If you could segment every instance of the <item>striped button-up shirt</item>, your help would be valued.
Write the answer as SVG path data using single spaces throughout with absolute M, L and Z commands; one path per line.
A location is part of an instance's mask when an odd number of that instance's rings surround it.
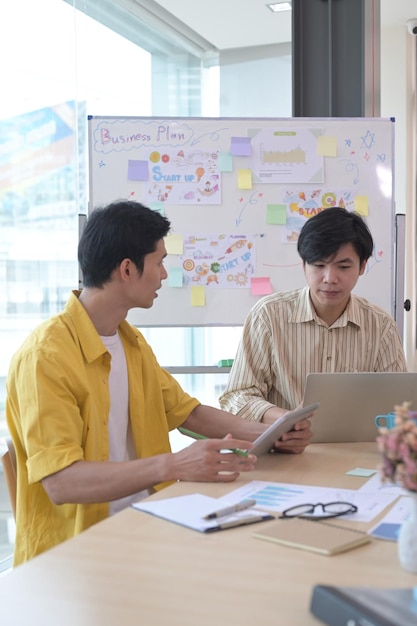
M 261 299 L 252 309 L 246 319 L 241 339 L 226 388 L 219 400 L 222 408 L 246 419 L 261 420 L 265 412 L 273 406 L 292 410 L 302 402 L 306 378 L 310 372 L 399 372 L 407 370 L 402 344 L 395 322 L 384 310 L 353 294 L 343 314 L 330 326 L 318 317 L 311 303 L 308 286 L 291 292 L 276 293 Z

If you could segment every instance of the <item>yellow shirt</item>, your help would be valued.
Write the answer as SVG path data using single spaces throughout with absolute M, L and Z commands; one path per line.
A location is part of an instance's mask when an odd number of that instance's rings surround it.
M 12 359 L 7 381 L 6 415 L 9 430 L 15 444 L 17 457 L 17 526 L 14 561 L 16 565 L 69 538 L 108 516 L 109 503 L 54 505 L 40 483 L 43 478 L 64 468 L 79 460 L 94 461 L 107 461 L 109 454 L 109 445 L 107 425 L 110 405 L 108 382 L 110 367 L 110 356 L 75 292 L 71 296 L 64 311 L 36 329 Z M 184 392 L 174 378 L 159 365 L 151 349 L 140 332 L 125 321 L 119 327 L 127 361 L 129 384 L 129 411 L 137 457 L 142 458 L 170 452 L 169 431 L 183 423 L 199 402 Z
M 308 286 L 298 290 L 272 294 L 261 299 L 253 307 L 246 319 L 241 339 L 226 388 L 220 399 L 221 408 L 249 420 L 260 420 L 269 408 L 276 406 L 286 409 L 293 409 L 302 402 L 307 374 L 311 372 L 397 372 L 406 371 L 406 362 L 399 334 L 394 319 L 380 308 L 353 294 L 343 314 L 329 327 L 319 318 L 311 304 Z

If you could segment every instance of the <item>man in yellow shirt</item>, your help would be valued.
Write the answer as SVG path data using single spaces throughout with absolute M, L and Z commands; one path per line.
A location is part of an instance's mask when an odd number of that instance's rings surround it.
M 302 228 L 297 244 L 304 270 L 307 285 L 301 289 L 273 294 L 260 299 L 254 306 L 246 318 L 242 336 L 225 391 L 220 398 L 221 407 L 247 420 L 271 423 L 288 410 L 296 407 L 302 402 L 306 378 L 309 372 L 406 372 L 406 363 L 400 337 L 394 319 L 385 311 L 351 292 L 365 270 L 367 262 L 373 252 L 373 239 L 365 222 L 359 215 L 338 207 L 332 207 L 321 212 L 308 220 Z
M 250 449 L 253 441 L 267 427 L 263 424 L 246 422 L 231 414 L 203 405 L 186 393 L 169 373 L 160 367 L 151 349 L 139 331 L 125 320 L 130 308 L 150 308 L 167 274 L 164 265 L 166 251 L 164 241 L 171 225 L 166 218 L 136 202 L 121 201 L 93 211 L 80 240 L 78 255 L 84 283 L 83 291 L 72 293 L 64 311 L 37 328 L 13 357 L 7 380 L 6 416 L 17 455 L 17 526 L 14 563 L 18 564 L 67 539 L 170 482 L 175 480 L 228 482 L 235 480 L 239 473 L 253 470 L 256 459 L 253 455 L 245 457 L 223 450 L 237 448 Z M 305 420 L 275 446 L 286 451 L 299 452 L 311 438 L 310 422 Z M 176 453 L 171 452 L 168 433 L 180 425 L 207 437 Z

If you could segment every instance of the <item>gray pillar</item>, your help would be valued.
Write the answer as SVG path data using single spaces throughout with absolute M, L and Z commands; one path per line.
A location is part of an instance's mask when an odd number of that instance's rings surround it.
M 292 0 L 293 48 L 293 117 L 378 117 L 380 113 L 380 0 Z

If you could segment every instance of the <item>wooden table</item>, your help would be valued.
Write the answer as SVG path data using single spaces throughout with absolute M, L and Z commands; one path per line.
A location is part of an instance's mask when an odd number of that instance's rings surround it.
M 396 543 L 374 540 L 369 544 L 339 555 L 328 557 L 261 541 L 252 537 L 253 527 L 242 527 L 208 535 L 201 534 L 132 509 L 127 509 L 12 571 L 0 579 L 0 619 L 5 626 L 21 625 L 58 626 L 174 625 L 183 626 L 213 625 L 312 626 L 319 623 L 308 611 L 314 584 L 357 585 L 383 587 L 412 587 L 417 585 L 417 577 L 403 570 L 398 563 Z M 178 483 L 152 498 L 158 498 L 197 492 L 217 497 L 223 495 L 249 480 L 265 480 L 358 489 L 366 479 L 344 474 L 355 467 L 375 468 L 380 463 L 375 443 L 350 444 L 311 444 L 303 455 L 269 455 L 259 460 L 255 472 L 242 475 L 237 482 L 228 484 Z M 374 519 L 370 525 L 354 524 L 357 529 L 374 525 Z

